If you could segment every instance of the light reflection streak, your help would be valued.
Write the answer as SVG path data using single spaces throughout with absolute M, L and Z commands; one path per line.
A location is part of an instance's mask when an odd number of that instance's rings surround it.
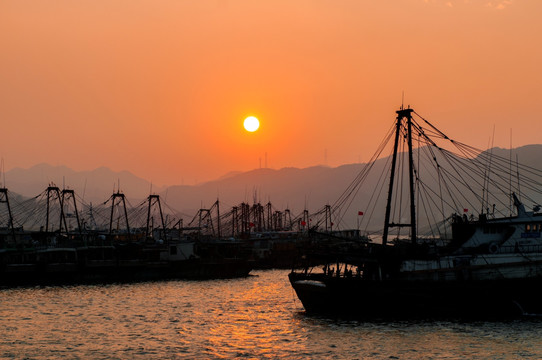
M 528 358 L 542 358 L 542 321 L 537 319 L 505 323 L 408 322 L 370 323 L 305 316 L 299 301 L 295 301 L 285 271 L 263 271 L 249 278 L 213 281 L 175 281 L 119 285 L 18 289 L 0 290 L 0 358 L 26 358 L 39 359 L 62 358 L 124 358 L 137 359 L 160 358 L 174 359 L 197 358 L 286 358 L 290 359 L 327 358 L 349 359 L 356 358 L 388 359 L 451 358 L 496 358 L 505 359 Z

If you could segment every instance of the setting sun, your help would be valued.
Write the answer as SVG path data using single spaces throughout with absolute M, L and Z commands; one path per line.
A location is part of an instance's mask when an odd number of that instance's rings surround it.
M 259 121 L 256 117 L 252 116 L 248 116 L 244 121 L 244 127 L 247 131 L 252 132 L 256 131 L 259 127 Z

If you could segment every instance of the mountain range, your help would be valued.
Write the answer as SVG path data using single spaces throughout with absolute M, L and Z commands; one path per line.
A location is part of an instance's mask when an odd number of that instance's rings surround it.
M 271 202 L 276 210 L 290 209 L 293 215 L 298 215 L 305 209 L 314 212 L 336 201 L 366 165 L 358 163 L 344 165 L 337 167 L 315 166 L 306 168 L 258 169 L 245 172 L 233 172 L 216 180 L 196 185 L 176 185 L 165 187 L 159 187 L 126 171 L 116 172 L 104 167 L 89 171 L 75 171 L 64 166 L 55 166 L 40 164 L 27 169 L 15 168 L 5 173 L 6 186 L 11 192 L 27 197 L 33 197 L 43 192 L 49 184 L 53 183 L 60 187 L 73 189 L 84 202 L 103 202 L 109 198 L 113 192 L 119 190 L 134 202 L 145 199 L 150 193 L 159 194 L 163 203 L 171 210 L 183 214 L 188 218 L 195 215 L 199 209 L 211 207 L 216 200 L 220 200 L 221 211 L 225 211 L 243 202 L 251 204 L 257 202 L 264 203 Z M 521 163 L 542 170 L 542 145 L 529 145 L 513 149 L 513 154 L 518 157 Z M 389 159 L 384 157 L 375 162 L 373 168 L 375 175 L 371 175 L 364 184 L 364 188 L 356 195 L 360 198 L 367 197 L 375 191 L 381 171 Z M 495 148 L 490 151 L 506 159 L 510 156 L 510 149 Z M 351 212 L 361 210 L 353 202 Z M 384 207 L 384 198 L 380 202 Z
M 114 191 L 120 190 L 130 197 L 136 199 L 143 199 L 148 196 L 150 191 L 159 192 L 166 188 L 153 185 L 148 181 L 138 177 L 127 171 L 115 172 L 105 167 L 101 167 L 90 171 L 75 171 L 65 166 L 54 166 L 47 164 L 39 164 L 26 169 L 14 168 L 6 172 L 4 177 L 5 181 L 4 186 L 12 192 L 28 197 L 32 197 L 44 192 L 49 185 L 55 185 L 60 188 L 73 189 L 84 202 L 100 202 L 109 198 Z

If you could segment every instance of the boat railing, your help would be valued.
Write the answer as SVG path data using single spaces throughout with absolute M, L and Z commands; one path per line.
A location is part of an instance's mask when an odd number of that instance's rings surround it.
M 492 251 L 491 247 L 489 252 L 501 254 L 524 253 L 538 253 L 542 252 L 542 245 L 511 245 L 509 246 L 504 246 L 498 247 L 496 250 Z

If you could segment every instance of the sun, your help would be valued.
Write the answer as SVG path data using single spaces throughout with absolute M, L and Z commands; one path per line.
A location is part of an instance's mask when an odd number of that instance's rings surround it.
M 244 127 L 247 131 L 251 132 L 255 132 L 259 128 L 260 124 L 258 119 L 257 118 L 253 116 L 248 116 L 244 121 Z

